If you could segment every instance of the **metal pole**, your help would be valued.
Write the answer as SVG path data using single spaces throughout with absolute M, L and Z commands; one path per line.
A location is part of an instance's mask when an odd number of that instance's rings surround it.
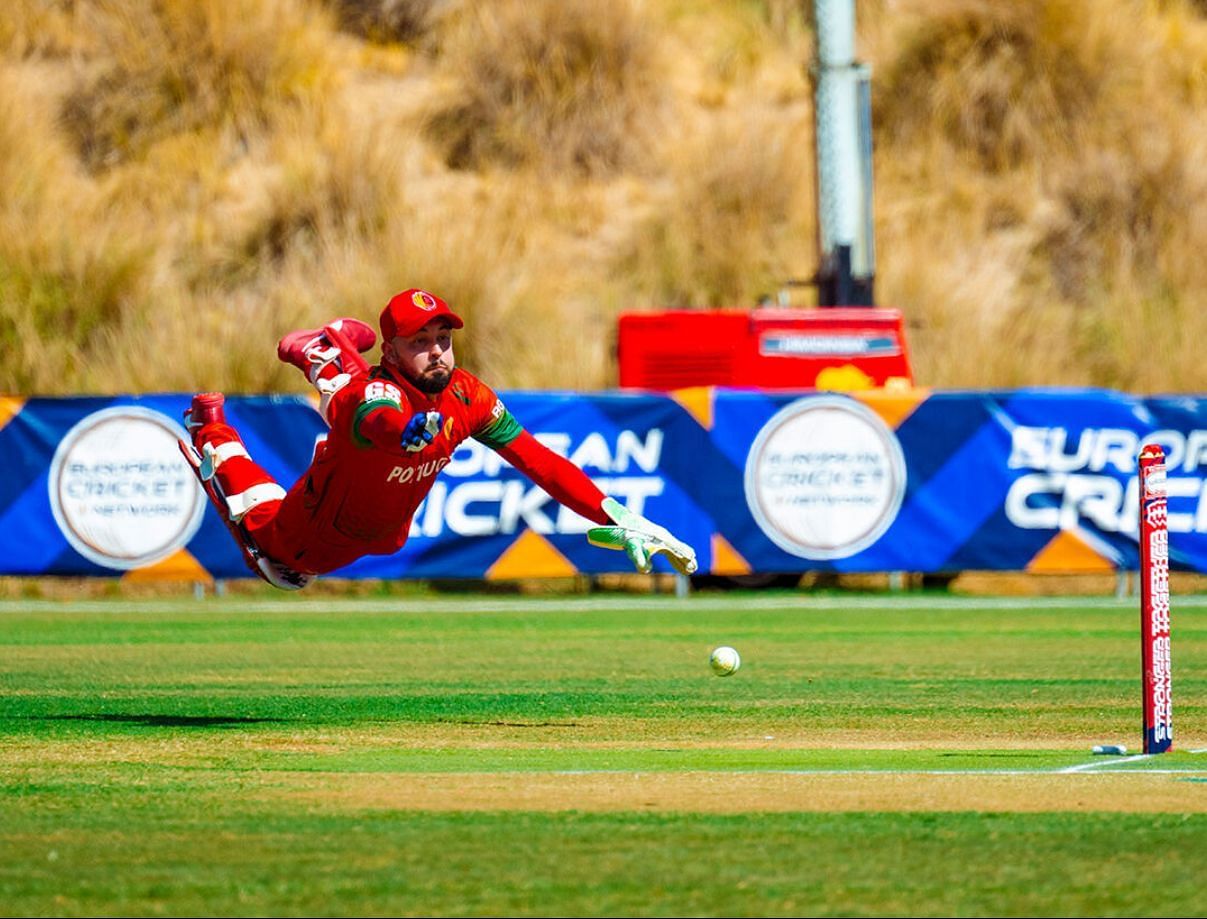
M 819 267 L 819 302 L 823 305 L 871 305 L 873 301 L 874 252 L 872 241 L 870 70 L 855 61 L 855 0 L 814 0 L 814 11 L 817 47 L 815 134 L 818 183 Z

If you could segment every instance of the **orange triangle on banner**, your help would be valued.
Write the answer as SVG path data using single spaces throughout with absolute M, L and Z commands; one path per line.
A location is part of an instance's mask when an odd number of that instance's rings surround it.
M 1115 571 L 1115 566 L 1095 551 L 1072 531 L 1061 531 L 1036 554 L 1026 567 L 1026 571 L 1043 573 L 1098 572 Z
M 682 388 L 667 393 L 682 407 L 706 430 L 711 430 L 713 423 L 713 411 L 715 387 L 708 386 Z
M 752 573 L 752 569 L 748 562 L 719 534 L 713 534 L 711 538 L 711 562 L 710 573 L 717 575 L 743 575 Z
M 891 428 L 896 429 L 924 401 L 930 396 L 930 389 L 915 389 L 901 390 L 879 389 L 851 393 L 852 397 L 858 399 L 883 419 Z
M 181 548 L 177 552 L 158 562 L 128 571 L 121 579 L 130 582 L 168 581 L 174 580 L 193 581 L 210 583 L 214 580 L 212 576 L 187 549 Z
M 20 412 L 24 405 L 26 400 L 23 398 L 0 396 L 0 429 L 5 426 Z
M 522 578 L 573 576 L 578 573 L 573 564 L 544 538 L 532 530 L 525 530 L 499 557 L 486 572 L 487 580 L 502 580 Z

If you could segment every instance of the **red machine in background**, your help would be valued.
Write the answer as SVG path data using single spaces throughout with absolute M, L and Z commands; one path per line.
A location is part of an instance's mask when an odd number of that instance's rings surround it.
M 913 382 L 900 310 L 871 307 L 827 307 L 823 308 L 765 308 L 750 310 L 683 310 L 620 315 L 618 337 L 619 385 L 623 387 L 665 390 L 707 385 L 785 389 L 815 388 L 847 391 L 889 386 L 910 386 Z

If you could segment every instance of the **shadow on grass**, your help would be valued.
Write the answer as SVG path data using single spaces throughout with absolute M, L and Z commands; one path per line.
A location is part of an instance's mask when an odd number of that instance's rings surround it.
M 32 720 L 53 721 L 84 721 L 135 724 L 156 727 L 190 727 L 207 728 L 219 726 L 276 723 L 285 723 L 284 719 L 257 717 L 166 715 L 124 713 L 91 713 L 85 714 L 35 716 Z

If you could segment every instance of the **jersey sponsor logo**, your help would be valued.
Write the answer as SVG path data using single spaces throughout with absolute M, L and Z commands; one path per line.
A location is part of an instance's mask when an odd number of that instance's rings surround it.
M 380 401 L 382 400 L 391 402 L 396 405 L 401 405 L 401 392 L 397 387 L 390 383 L 382 381 L 373 381 L 366 386 L 364 396 L 364 402 Z
M 386 483 L 392 482 L 403 485 L 423 481 L 436 475 L 451 461 L 447 456 L 438 460 L 433 460 L 412 466 L 395 466 L 387 476 Z
M 431 311 L 437 308 L 437 303 L 434 296 L 424 291 L 417 291 L 412 294 L 412 302 L 418 308 L 427 311 Z
M 496 399 L 491 411 L 492 419 L 497 420 L 501 418 L 506 411 L 505 407 L 501 399 Z

